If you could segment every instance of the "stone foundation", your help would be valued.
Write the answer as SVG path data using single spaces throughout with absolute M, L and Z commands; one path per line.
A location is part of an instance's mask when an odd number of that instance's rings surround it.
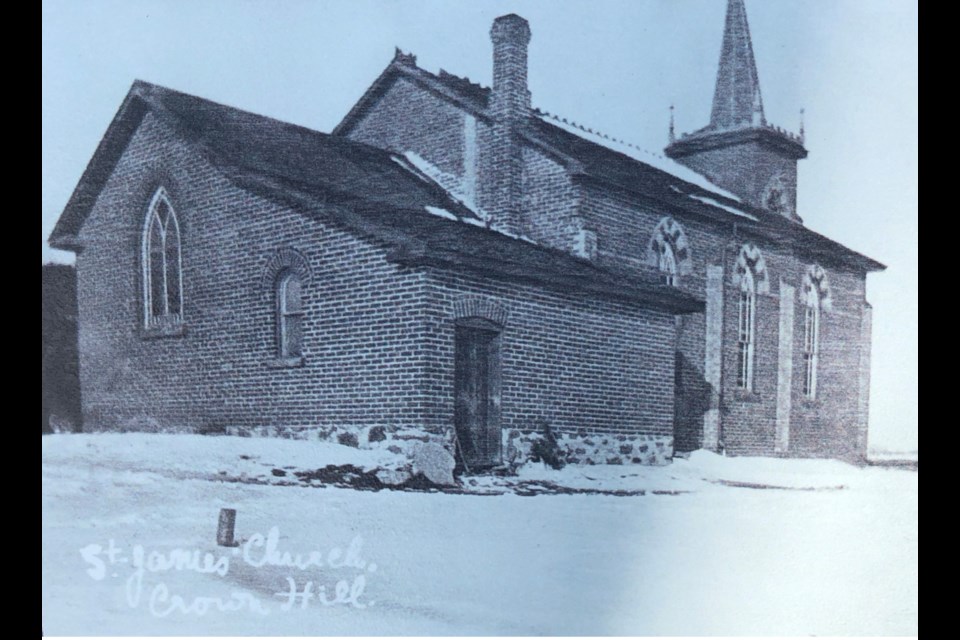
M 586 433 L 555 433 L 556 439 L 562 453 L 563 459 L 569 464 L 593 465 L 598 464 L 630 464 L 663 465 L 669 463 L 673 455 L 673 437 L 658 435 L 617 435 Z M 518 465 L 530 460 L 532 443 L 543 437 L 542 432 L 534 431 L 505 430 L 503 434 L 504 463 L 511 465 Z
M 630 464 L 659 465 L 669 464 L 673 456 L 673 436 L 638 434 L 638 435 L 583 433 L 555 433 L 557 442 L 562 452 L 562 458 L 569 464 L 592 465 L 603 464 L 626 465 Z M 442 446 L 453 455 L 455 451 L 452 432 L 439 434 L 412 427 L 402 427 L 390 429 L 375 426 L 364 428 L 299 428 L 265 427 L 253 429 L 242 427 L 227 427 L 226 435 L 245 437 L 275 437 L 306 440 L 313 439 L 366 449 L 384 449 L 410 456 L 413 448 L 417 443 L 434 443 Z M 503 463 L 508 466 L 515 467 L 530 461 L 532 444 L 543 436 L 541 431 L 504 430 L 502 437 Z
M 416 443 L 437 443 L 453 455 L 454 447 L 451 434 L 438 434 L 414 427 L 403 427 L 387 428 L 380 426 L 339 428 L 335 427 L 325 428 L 318 427 L 308 428 L 268 427 L 250 428 L 239 426 L 225 428 L 225 435 L 244 437 L 274 437 L 299 440 L 315 440 L 366 449 L 387 449 L 394 452 L 409 455 L 412 448 Z

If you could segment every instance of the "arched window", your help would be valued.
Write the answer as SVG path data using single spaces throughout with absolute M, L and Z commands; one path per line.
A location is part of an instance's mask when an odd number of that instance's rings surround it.
M 147 328 L 174 325 L 182 323 L 182 302 L 183 294 L 182 277 L 181 234 L 176 214 L 164 189 L 160 188 L 153 197 L 145 219 L 142 244 L 144 321 Z
M 806 397 L 812 399 L 817 396 L 818 368 L 820 353 L 820 336 L 822 311 L 830 309 L 831 301 L 830 289 L 824 270 L 817 265 L 812 265 L 808 269 L 804 279 L 803 289 L 804 317 L 803 364 L 804 369 L 803 386 L 803 392 Z
M 664 275 L 665 284 L 672 286 L 676 286 L 676 277 L 677 269 L 676 258 L 672 246 L 668 243 L 664 243 L 660 245 L 661 251 L 658 262 L 658 266 L 660 270 Z
M 748 271 L 740 277 L 740 292 L 738 308 L 738 360 L 737 383 L 738 388 L 753 391 L 753 379 L 756 325 L 756 286 L 755 277 L 752 271 Z
M 302 282 L 300 276 L 292 270 L 284 270 L 277 278 L 275 291 L 276 301 L 276 321 L 278 356 L 282 358 L 298 358 L 302 356 L 303 328 Z
M 692 267 L 687 239 L 682 228 L 674 219 L 666 217 L 659 222 L 650 240 L 647 253 L 647 263 L 661 272 L 667 285 L 676 286 L 678 282 L 678 276 L 686 275 L 692 272 Z
M 757 295 L 769 293 L 769 279 L 764 259 L 759 249 L 753 243 L 746 243 L 739 250 L 733 274 L 734 284 L 739 288 L 738 309 L 738 354 L 737 387 L 752 392 L 754 385 L 754 368 L 756 344 L 756 325 Z
M 819 352 L 820 305 L 818 296 L 806 296 L 805 302 L 803 356 L 804 369 L 803 388 L 803 394 L 809 398 L 814 398 L 816 394 L 817 372 L 817 364 Z

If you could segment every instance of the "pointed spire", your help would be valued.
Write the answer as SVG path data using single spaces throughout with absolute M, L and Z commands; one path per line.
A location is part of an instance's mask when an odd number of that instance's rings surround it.
M 669 118 L 669 142 L 671 143 L 675 142 L 676 138 L 675 133 L 674 110 L 674 106 L 675 105 L 671 104 L 669 110 L 670 117 Z
M 711 128 L 726 129 L 755 126 L 762 126 L 766 124 L 757 72 L 748 25 L 744 0 L 728 0 L 725 26 L 711 118 Z
M 801 107 L 800 112 L 800 116 L 799 137 L 801 143 L 805 142 L 805 109 Z

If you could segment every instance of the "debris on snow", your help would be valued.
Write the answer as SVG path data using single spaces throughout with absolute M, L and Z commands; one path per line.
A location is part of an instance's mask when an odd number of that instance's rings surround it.
M 456 465 L 453 455 L 440 445 L 432 442 L 417 443 L 412 452 L 412 461 L 414 472 L 421 473 L 434 484 L 445 486 L 457 485 L 453 473 Z
M 42 592 L 44 632 L 54 635 L 176 635 L 188 627 L 210 635 L 299 635 L 312 628 L 333 635 L 916 635 L 918 616 L 918 473 L 873 467 L 859 468 L 836 461 L 733 458 L 704 452 L 658 467 L 600 465 L 556 471 L 541 464 L 521 466 L 518 476 L 461 476 L 462 487 L 438 489 L 421 475 L 409 477 L 401 491 L 375 491 L 390 452 L 300 440 L 126 433 L 49 435 L 42 442 Z M 134 566 L 116 564 L 97 580 L 90 555 L 108 564 L 107 548 L 116 543 L 126 557 L 135 545 L 160 558 L 186 553 L 222 555 L 214 540 L 219 509 L 226 505 L 237 510 L 237 540 L 260 560 L 272 531 L 277 553 L 307 559 L 334 549 L 339 560 L 353 537 L 360 558 L 378 569 L 330 565 L 302 570 L 288 566 L 252 565 L 233 555 L 226 575 L 185 570 L 144 571 L 141 604 L 125 602 Z M 336 583 L 363 573 L 367 608 L 321 606 L 318 599 L 285 610 L 289 577 L 303 590 L 309 580 L 333 596 Z M 158 588 L 164 612 L 174 597 L 203 607 L 207 615 L 177 611 L 168 616 L 153 615 L 146 600 Z M 271 610 L 268 617 L 246 609 L 224 611 L 210 601 L 245 593 Z M 749 483 L 785 487 L 848 487 L 841 491 L 765 491 L 730 484 Z M 672 616 L 678 601 L 711 603 Z M 291 466 L 300 470 L 275 479 L 270 471 Z M 233 475 L 233 482 L 217 481 L 218 468 Z

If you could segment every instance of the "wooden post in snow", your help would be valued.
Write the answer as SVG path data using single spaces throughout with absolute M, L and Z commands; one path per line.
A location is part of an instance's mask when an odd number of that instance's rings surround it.
M 236 509 L 222 508 L 219 513 L 219 517 L 217 535 L 217 542 L 218 546 L 233 547 L 239 546 L 234 538 L 234 534 L 236 517 Z

